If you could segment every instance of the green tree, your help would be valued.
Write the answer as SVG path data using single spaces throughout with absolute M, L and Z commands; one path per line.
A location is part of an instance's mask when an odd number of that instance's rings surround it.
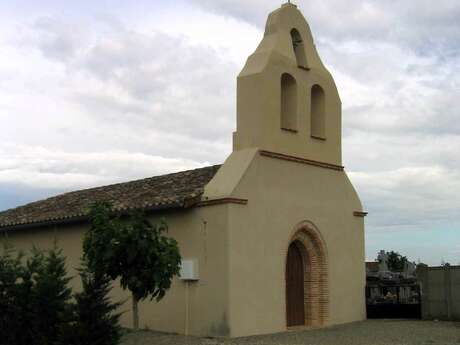
M 67 276 L 65 266 L 65 258 L 55 244 L 53 249 L 46 251 L 33 248 L 27 257 L 20 253 L 14 256 L 15 250 L 10 247 L 6 248 L 0 257 L 0 303 L 2 312 L 0 318 L 0 329 L 5 330 L 0 338 L 0 344 L 32 345 L 53 344 L 57 339 L 57 329 L 68 320 L 69 313 L 69 302 L 71 291 L 67 286 L 70 279 Z
M 27 265 L 32 273 L 33 288 L 32 289 L 32 302 L 31 307 L 35 317 L 31 325 L 36 337 L 37 343 L 45 345 L 54 343 L 57 339 L 58 329 L 70 319 L 70 300 L 72 292 L 68 285 L 71 278 L 67 276 L 65 264 L 66 259 L 63 255 L 62 250 L 55 244 L 53 248 L 46 252 L 35 250 Z
M 11 246 L 6 243 L 5 242 L 0 257 L 0 330 L 2 330 L 0 338 L 0 345 L 12 344 L 16 342 L 23 325 L 21 323 L 21 311 L 19 305 L 19 296 L 18 282 L 23 275 L 24 269 L 21 262 L 22 258 L 22 254 L 16 252 Z
M 404 270 L 408 262 L 407 256 L 403 256 L 397 252 L 393 251 L 391 251 L 386 253 L 388 257 L 387 261 L 388 269 L 393 272 L 400 272 Z
M 445 267 L 449 267 L 452 265 L 448 262 L 444 261 L 444 259 L 442 259 L 441 264 L 441 266 Z
M 108 295 L 111 289 L 111 279 L 106 275 L 100 275 L 96 274 L 89 269 L 86 263 L 82 260 L 82 267 L 79 271 L 83 288 L 82 292 L 76 293 L 74 295 L 75 302 L 72 307 L 72 321 L 61 328 L 59 340 L 56 345 L 113 345 L 118 344 L 121 336 L 121 328 L 119 324 L 120 313 L 115 312 L 122 303 L 112 303 Z
M 97 203 L 92 206 L 90 215 L 91 219 L 91 228 L 85 235 L 83 247 L 85 260 L 92 271 L 102 274 L 106 274 L 114 280 L 120 277 L 120 282 L 123 289 L 127 289 L 132 293 L 133 323 L 133 329 L 139 328 L 138 302 L 147 298 L 161 300 L 171 286 L 172 278 L 179 273 L 181 259 L 177 243 L 174 239 L 164 236 L 168 229 L 167 224 L 163 221 L 154 225 L 149 222 L 144 213 L 137 211 L 132 212 L 127 218 L 122 220 L 115 215 L 110 204 L 106 203 Z

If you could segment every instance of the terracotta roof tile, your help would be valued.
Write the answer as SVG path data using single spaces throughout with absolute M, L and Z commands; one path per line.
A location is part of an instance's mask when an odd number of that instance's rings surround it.
M 63 194 L 15 208 L 0 212 L 0 228 L 11 227 L 55 221 L 83 218 L 87 216 L 90 204 L 96 201 L 110 201 L 116 210 L 121 211 L 132 209 L 160 209 L 190 206 L 200 198 L 204 190 L 205 185 L 210 181 L 219 169 L 220 165 L 207 167 L 158 176 L 122 183 L 71 192 Z

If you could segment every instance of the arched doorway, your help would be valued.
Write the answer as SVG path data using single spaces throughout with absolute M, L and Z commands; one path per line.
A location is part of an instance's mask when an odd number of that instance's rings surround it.
M 303 325 L 310 326 L 321 326 L 325 324 L 328 316 L 328 305 L 329 301 L 328 288 L 327 255 L 325 246 L 319 232 L 313 224 L 305 221 L 297 225 L 288 247 L 286 259 L 286 323 L 288 327 Z
M 286 264 L 286 302 L 287 324 L 288 327 L 303 325 L 305 324 L 304 291 L 304 267 L 302 255 L 297 243 L 293 242 L 289 246 Z

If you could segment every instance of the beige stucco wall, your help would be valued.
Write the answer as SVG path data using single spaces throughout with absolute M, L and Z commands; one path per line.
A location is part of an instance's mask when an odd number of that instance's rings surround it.
M 251 161 L 243 164 L 249 168 L 241 176 L 241 180 L 231 193 L 232 197 L 248 199 L 247 206 L 231 205 L 229 222 L 230 274 L 229 284 L 230 298 L 230 314 L 231 336 L 238 336 L 286 331 L 285 281 L 285 267 L 286 253 L 297 224 L 304 221 L 314 223 L 325 243 L 328 265 L 329 305 L 329 316 L 325 325 L 331 325 L 365 319 L 364 289 L 365 283 L 364 256 L 364 218 L 354 216 L 353 211 L 361 211 L 361 204 L 345 172 L 322 168 L 300 163 L 260 156 L 255 150 L 253 155 L 245 155 Z M 228 166 L 224 166 L 217 174 L 216 180 L 225 179 L 226 170 L 234 170 Z M 242 156 L 240 152 L 232 154 Z
M 222 195 L 224 190 L 233 197 L 249 199 L 246 208 L 230 206 L 229 228 L 230 264 L 230 314 L 231 334 L 235 336 L 282 331 L 286 329 L 285 298 L 285 263 L 287 250 L 297 224 L 307 221 L 312 223 L 325 243 L 327 258 L 329 311 L 326 325 L 362 320 L 365 316 L 364 293 L 365 278 L 364 261 L 364 218 L 354 216 L 353 211 L 363 211 L 360 201 L 345 172 L 341 170 L 341 101 L 334 81 L 318 55 L 308 23 L 295 5 L 285 4 L 269 15 L 263 39 L 256 50 L 248 59 L 238 78 L 237 91 L 237 130 L 234 134 L 234 151 L 226 163 L 207 187 L 206 194 L 210 198 Z M 281 81 L 283 73 L 288 73 L 296 82 L 296 99 L 292 98 L 297 120 L 294 130 L 285 131 L 282 125 L 282 88 Z M 314 137 L 311 128 L 311 90 L 315 84 L 323 89 L 325 97 L 325 135 L 320 138 Z M 266 150 L 276 154 L 281 153 L 299 161 L 303 159 L 330 164 L 332 169 L 263 156 L 257 150 Z M 293 46 L 291 29 L 296 29 L 301 37 L 301 45 L 306 57 L 306 64 L 299 64 Z M 234 177 L 233 171 L 240 171 L 242 166 L 246 168 L 237 184 L 230 185 L 228 176 Z
M 285 269 L 286 251 L 297 223 L 308 220 L 318 228 L 326 246 L 328 265 L 329 299 L 329 318 L 326 325 L 362 320 L 365 316 L 364 297 L 364 241 L 363 218 L 353 216 L 353 211 L 362 210 L 359 201 L 344 172 L 261 156 L 256 149 L 234 152 L 207 189 L 216 192 L 227 192 L 227 196 L 248 199 L 247 205 L 227 204 L 202 207 L 180 212 L 170 212 L 163 214 L 170 227 L 169 235 L 178 240 L 183 258 L 195 258 L 199 260 L 200 280 L 190 284 L 189 297 L 189 335 L 240 336 L 286 331 L 285 282 Z M 59 227 L 9 231 L 9 240 L 19 249 L 27 250 L 33 245 L 43 248 L 50 248 L 55 237 L 65 253 L 70 274 L 74 276 L 81 254 L 81 240 L 87 225 L 70 225 Z M 185 284 L 176 278 L 166 297 L 159 303 L 146 301 L 140 304 L 141 326 L 163 331 L 185 333 Z M 128 311 L 122 317 L 123 325 L 129 327 L 131 323 L 130 300 L 122 308 Z M 116 286 L 113 292 L 113 298 L 120 301 L 130 296 Z M 81 288 L 77 277 L 71 282 L 75 289 Z M 215 183 L 222 188 L 212 188 Z M 206 195 L 213 198 L 209 190 Z
M 168 212 L 160 215 L 165 218 L 170 228 L 168 235 L 174 238 L 178 241 L 182 257 L 198 259 L 200 280 L 196 282 L 189 282 L 189 334 L 202 335 L 227 336 L 229 331 L 228 316 L 228 246 L 227 225 L 228 205 L 216 205 L 178 212 Z M 27 251 L 34 245 L 44 249 L 52 247 L 55 237 L 67 258 L 67 264 L 69 275 L 77 275 L 75 270 L 80 264 L 82 237 L 89 225 L 68 225 L 49 228 L 38 228 L 27 230 L 16 230 L 8 232 L 9 241 L 19 249 Z M 176 278 L 164 299 L 157 303 L 148 300 L 140 303 L 140 326 L 168 332 L 185 333 L 186 292 L 184 282 Z M 131 301 L 127 300 L 121 309 L 126 310 L 121 319 L 122 324 L 127 327 L 132 326 Z M 131 297 L 116 284 L 112 294 L 115 300 L 124 300 Z M 81 288 L 79 277 L 75 277 L 70 284 L 76 291 Z M 157 220 L 152 216 L 152 221 Z
M 234 150 L 254 147 L 338 165 L 342 165 L 341 148 L 341 101 L 334 80 L 319 58 L 308 23 L 294 4 L 284 4 L 281 8 L 271 13 L 268 19 L 264 36 L 256 50 L 248 59 L 237 80 L 237 130 L 234 134 Z M 295 79 L 297 87 L 297 98 L 296 102 L 297 116 L 296 133 L 280 130 L 281 124 L 280 114 L 281 108 L 281 77 L 283 73 L 287 73 Z M 326 95 L 325 114 L 325 141 L 311 137 L 310 109 L 311 105 L 310 91 L 314 85 L 320 85 Z M 301 34 L 307 59 L 308 70 L 299 67 L 292 46 L 290 31 L 295 28 Z

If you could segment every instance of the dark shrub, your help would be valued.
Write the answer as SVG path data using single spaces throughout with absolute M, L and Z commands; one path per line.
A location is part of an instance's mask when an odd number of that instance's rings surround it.
M 0 344 L 17 345 L 43 345 L 54 344 L 57 339 L 57 332 L 60 326 L 68 322 L 70 316 L 69 301 L 72 292 L 67 286 L 70 279 L 66 276 L 65 259 L 61 250 L 55 246 L 52 250 L 44 251 L 34 248 L 26 260 L 22 254 L 16 254 L 11 247 L 5 246 L 0 258 Z
M 80 274 L 84 291 L 75 294 L 75 303 L 73 306 L 73 320 L 61 329 L 60 339 L 58 344 L 63 345 L 113 345 L 118 344 L 121 336 L 121 329 L 119 325 L 119 320 L 120 314 L 115 312 L 121 303 L 112 303 L 108 296 L 111 289 L 111 281 L 108 276 L 95 274 L 89 270 L 86 264 L 83 264 Z

